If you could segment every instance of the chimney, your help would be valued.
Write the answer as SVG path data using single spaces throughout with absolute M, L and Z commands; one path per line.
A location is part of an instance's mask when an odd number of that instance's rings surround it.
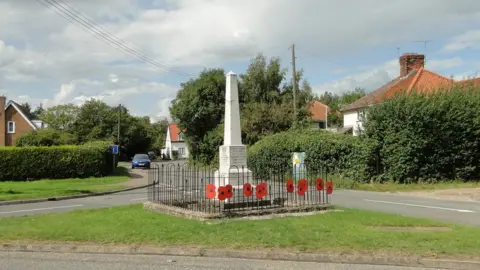
M 6 142 L 6 118 L 5 113 L 6 97 L 4 96 L 0 96 L 0 147 L 3 146 L 5 146 Z
M 403 77 L 409 74 L 412 70 L 419 69 L 424 67 L 425 60 L 425 56 L 422 54 L 410 53 L 406 53 L 399 57 L 400 69 L 400 76 Z

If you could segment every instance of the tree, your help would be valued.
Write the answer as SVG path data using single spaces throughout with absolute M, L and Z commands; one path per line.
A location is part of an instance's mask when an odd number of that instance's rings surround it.
M 160 154 L 160 150 L 165 147 L 165 140 L 169 123 L 168 119 L 163 119 L 159 121 L 151 124 L 149 129 L 150 135 L 152 138 L 152 144 L 151 148 L 157 155 Z
M 21 104 L 21 106 L 25 111 L 26 112 L 29 114 L 33 113 L 32 112 L 32 108 L 31 105 L 27 102 L 25 102 Z
M 239 76 L 241 81 L 243 98 L 243 103 L 250 103 L 254 102 L 267 103 L 276 103 L 280 102 L 281 87 L 286 74 L 287 70 L 281 68 L 281 62 L 279 58 L 275 57 L 271 58 L 267 65 L 266 57 L 261 54 L 258 54 L 250 63 L 246 73 Z
M 36 107 L 34 111 L 32 112 L 32 116 L 37 119 L 40 119 L 40 117 L 45 110 L 42 103 L 40 103 L 40 105 Z
M 303 70 L 298 71 L 296 75 L 297 87 L 296 103 L 298 108 L 297 113 L 297 119 L 293 120 L 293 87 L 291 82 L 285 82 L 287 69 L 281 68 L 281 63 L 279 58 L 274 57 L 267 62 L 266 57 L 259 53 L 250 63 L 246 73 L 241 75 L 241 90 L 243 98 L 242 111 L 242 130 L 244 141 L 247 145 L 252 145 L 265 136 L 287 130 L 291 128 L 293 123 L 305 121 L 308 119 L 308 106 L 313 98 L 311 94 L 311 88 L 307 80 L 303 80 Z
M 79 107 L 72 104 L 66 104 L 64 105 L 59 105 L 49 108 L 45 110 L 39 109 L 37 113 L 42 112 L 39 116 L 40 119 L 48 124 L 51 128 L 59 130 L 70 131 L 72 128 L 72 126 L 77 118 L 79 113 Z
M 225 94 L 225 74 L 223 69 L 209 69 L 202 72 L 198 78 L 190 80 L 181 84 L 181 88 L 178 92 L 170 107 L 170 113 L 173 119 L 185 133 L 185 139 L 189 147 L 191 159 L 208 164 L 214 159 L 216 152 L 212 149 L 209 151 L 202 151 L 200 148 L 205 139 L 207 134 L 215 129 L 223 121 Z
M 88 101 L 79 108 L 77 115 L 71 127 L 73 131 L 73 133 L 77 135 L 80 142 L 83 142 L 97 140 L 108 138 L 114 140 L 117 130 L 118 114 L 114 110 L 103 101 L 93 99 Z M 126 108 L 122 114 L 122 115 L 126 115 Z

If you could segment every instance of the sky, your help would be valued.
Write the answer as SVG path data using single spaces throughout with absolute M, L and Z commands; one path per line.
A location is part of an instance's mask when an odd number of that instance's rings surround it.
M 426 68 L 457 80 L 476 76 L 480 69 L 480 1 L 476 0 L 285 0 L 238 1 L 226 0 L 34 0 L 1 0 L 0 8 L 0 94 L 20 103 L 28 102 L 35 107 L 41 104 L 46 107 L 69 103 L 80 104 L 91 98 L 101 99 L 110 105 L 124 104 L 134 115 L 147 115 L 156 120 L 169 116 L 168 106 L 180 88 L 180 84 L 199 74 L 204 68 L 220 68 L 239 74 L 245 72 L 249 62 L 258 52 L 269 57 L 280 57 L 284 67 L 291 67 L 290 45 L 295 44 L 297 69 L 303 70 L 315 93 L 331 92 L 339 94 L 360 87 L 372 91 L 399 75 L 398 57 L 404 53 L 422 53 L 426 55 Z

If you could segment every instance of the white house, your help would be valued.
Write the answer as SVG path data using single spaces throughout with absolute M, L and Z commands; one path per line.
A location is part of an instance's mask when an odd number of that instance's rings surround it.
M 355 136 L 359 135 L 363 128 L 363 124 L 365 120 L 365 111 L 370 106 L 381 103 L 405 91 L 406 94 L 415 92 L 420 93 L 425 93 L 432 92 L 439 88 L 452 86 L 454 84 L 459 83 L 459 84 L 467 82 L 471 80 L 456 81 L 425 69 L 424 70 L 425 58 L 424 54 L 406 53 L 399 57 L 400 69 L 400 74 L 398 77 L 372 92 L 341 109 L 343 116 L 343 125 L 345 130 L 348 130 Z
M 172 158 L 172 152 L 177 150 L 178 154 L 178 158 L 181 159 L 188 158 L 189 152 L 186 144 L 183 137 L 183 133 L 175 123 L 170 123 L 167 132 L 165 143 L 165 147 L 161 152 L 166 155 L 170 158 Z

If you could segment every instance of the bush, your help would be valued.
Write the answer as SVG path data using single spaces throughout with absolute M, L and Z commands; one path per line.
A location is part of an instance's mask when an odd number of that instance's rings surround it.
M 375 142 L 375 151 L 379 158 L 380 178 L 401 182 L 412 182 L 436 180 L 455 179 L 471 180 L 480 178 L 480 92 L 472 87 L 465 86 L 446 91 L 441 90 L 438 94 L 434 95 L 415 94 L 398 96 L 388 102 L 371 107 L 367 113 L 367 120 L 364 126 L 365 136 Z
M 57 131 L 53 129 L 42 129 L 27 133 L 22 136 L 17 140 L 16 139 L 15 145 L 19 147 L 30 146 L 50 146 L 65 145 L 69 145 L 76 144 L 76 138 L 71 134 Z
M 179 156 L 179 154 L 178 150 L 172 150 L 172 160 L 178 160 Z
M 368 179 L 373 176 L 369 165 L 373 164 L 371 150 L 372 152 L 371 143 L 358 137 L 340 134 L 335 134 L 321 130 L 303 129 L 305 130 L 296 130 L 280 133 L 265 137 L 249 148 L 248 153 L 248 166 L 257 173 L 260 177 L 264 177 L 269 171 L 288 170 L 293 167 L 292 162 L 292 152 L 305 152 L 305 162 L 308 170 L 317 171 L 327 169 L 329 174 L 340 174 L 346 177 L 354 177 L 358 179 Z
M 114 168 L 114 163 L 113 156 L 108 149 L 108 143 L 104 142 L 94 142 L 79 146 L 47 146 L 8 147 L 0 148 L 0 181 L 13 180 L 46 179 L 44 178 L 54 179 L 73 178 L 98 177 L 105 176 L 113 172 Z

